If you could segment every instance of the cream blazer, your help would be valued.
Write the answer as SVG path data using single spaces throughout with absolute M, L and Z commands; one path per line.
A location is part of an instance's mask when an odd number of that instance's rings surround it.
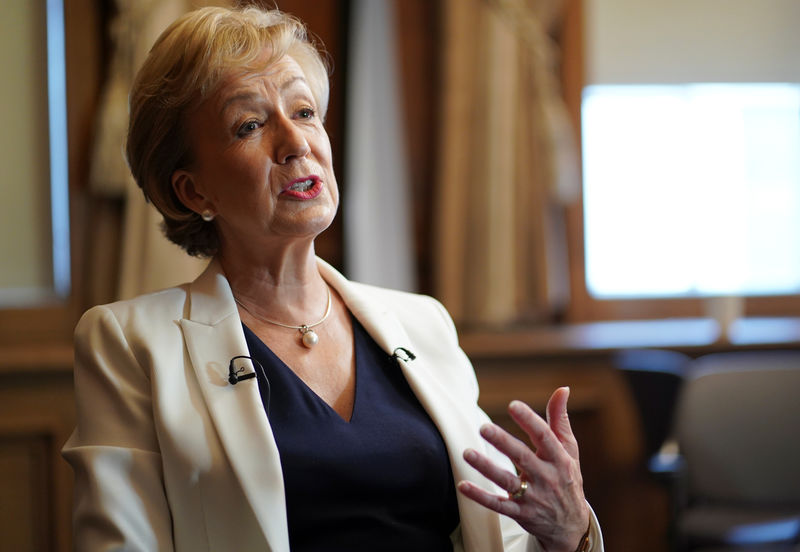
M 290 551 L 280 457 L 259 393 L 256 378 L 231 385 L 226 381 L 231 357 L 249 354 L 231 289 L 217 262 L 213 261 L 193 283 L 117 303 L 92 308 L 82 317 L 75 332 L 75 384 L 78 425 L 62 452 L 75 471 L 74 534 L 76 550 L 209 551 Z M 458 345 L 454 325 L 443 307 L 432 298 L 352 283 L 323 261 L 318 261 L 322 277 L 340 294 L 347 306 L 383 350 L 390 354 L 399 346 L 415 353 L 415 360 L 398 363 L 409 384 L 443 436 L 456 480 L 469 479 L 490 490 L 493 486 L 461 459 L 464 449 L 472 448 L 493 454 L 477 432 L 488 417 L 477 407 L 478 387 L 472 366 Z M 539 550 L 539 544 L 515 523 L 458 495 L 461 524 L 452 537 L 456 550 L 479 552 Z M 599 528 L 594 517 L 592 525 L 593 550 L 603 550 Z

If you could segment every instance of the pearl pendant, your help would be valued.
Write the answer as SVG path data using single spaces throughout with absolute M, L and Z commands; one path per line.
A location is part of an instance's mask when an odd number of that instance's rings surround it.
M 306 330 L 302 336 L 302 342 L 305 347 L 310 349 L 318 343 L 319 339 L 318 335 L 312 330 Z

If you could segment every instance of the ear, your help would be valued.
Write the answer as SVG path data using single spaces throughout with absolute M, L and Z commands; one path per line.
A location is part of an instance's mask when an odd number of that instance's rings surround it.
M 171 184 L 174 191 L 181 203 L 189 209 L 198 214 L 206 210 L 210 210 L 215 213 L 214 206 L 202 193 L 198 191 L 192 174 L 188 171 L 182 169 L 174 172 L 171 177 Z

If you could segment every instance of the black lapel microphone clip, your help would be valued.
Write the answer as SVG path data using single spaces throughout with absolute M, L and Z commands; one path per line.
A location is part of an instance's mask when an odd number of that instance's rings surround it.
M 244 373 L 245 368 L 241 367 L 237 369 L 235 366 L 235 360 L 240 359 L 250 359 L 256 369 L 260 370 L 263 380 L 263 386 L 258 386 L 261 393 L 267 416 L 269 416 L 269 412 L 271 399 L 271 385 L 264 369 L 260 362 L 254 358 L 246 355 L 233 356 L 229 364 L 229 371 L 228 380 L 229 384 L 234 385 L 241 381 L 251 379 L 256 377 L 256 372 Z
M 256 377 L 256 371 L 241 375 L 236 375 L 244 372 L 245 368 L 241 367 L 237 369 L 235 367 L 235 360 L 240 358 L 249 359 L 255 364 L 257 361 L 248 356 L 243 355 L 239 355 L 232 358 L 229 364 L 229 368 L 228 383 L 235 386 L 238 382 Z
M 416 359 L 416 355 L 408 349 L 403 347 L 397 347 L 393 352 L 392 357 L 397 360 L 397 359 L 401 360 L 406 363 L 412 361 Z

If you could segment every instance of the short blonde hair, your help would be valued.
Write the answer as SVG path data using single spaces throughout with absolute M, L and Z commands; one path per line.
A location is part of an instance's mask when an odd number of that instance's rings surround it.
M 208 7 L 189 12 L 172 23 L 156 41 L 134 81 L 130 95 L 130 113 L 126 152 L 132 175 L 144 193 L 164 217 L 163 229 L 166 237 L 194 256 L 213 256 L 220 245 L 214 225 L 203 221 L 201 217 L 183 205 L 172 188 L 171 177 L 175 171 L 192 165 L 192 155 L 186 134 L 185 118 L 188 112 L 214 93 L 221 81 L 231 70 L 256 71 L 270 65 L 285 55 L 290 55 L 304 71 L 316 103 L 319 115 L 324 119 L 329 97 L 328 65 L 308 35 L 304 24 L 296 18 L 276 10 L 267 11 L 251 6 L 242 8 Z M 265 49 L 271 53 L 265 64 L 263 57 Z

